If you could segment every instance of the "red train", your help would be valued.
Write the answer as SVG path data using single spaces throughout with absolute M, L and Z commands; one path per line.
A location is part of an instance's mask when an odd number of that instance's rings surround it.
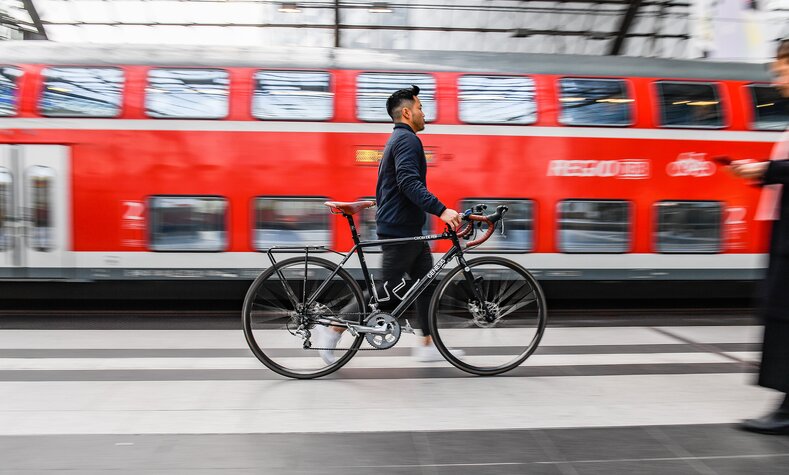
M 0 42 L 0 277 L 7 280 L 130 281 L 233 281 L 242 286 L 269 263 L 262 250 L 276 244 L 321 243 L 344 251 L 352 246 L 348 229 L 321 204 L 326 200 L 354 200 L 374 195 L 377 163 L 391 128 L 383 103 L 393 90 L 417 83 L 429 122 L 422 135 L 429 161 L 428 187 L 445 203 L 461 210 L 476 202 L 511 205 L 503 231 L 477 252 L 504 253 L 533 271 L 541 281 L 608 282 L 735 282 L 756 280 L 762 272 L 767 228 L 753 219 L 759 190 L 734 178 L 711 159 L 716 156 L 764 159 L 789 120 L 785 101 L 780 99 L 762 65 L 626 58 L 553 55 L 343 50 L 339 49 L 252 49 L 127 46 L 79 46 L 38 42 Z M 367 236 L 374 235 L 374 216 L 366 214 L 360 227 Z M 433 216 L 429 229 L 440 231 L 440 222 Z

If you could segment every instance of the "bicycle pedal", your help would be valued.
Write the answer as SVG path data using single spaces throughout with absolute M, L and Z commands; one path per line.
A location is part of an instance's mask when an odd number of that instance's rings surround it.
M 414 330 L 407 319 L 405 321 L 405 325 L 406 326 L 402 327 L 402 333 L 416 334 Z

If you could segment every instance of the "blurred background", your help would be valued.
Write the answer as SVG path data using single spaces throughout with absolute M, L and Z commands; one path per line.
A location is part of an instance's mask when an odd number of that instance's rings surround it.
M 711 58 L 741 60 L 763 60 L 771 56 L 771 42 L 785 34 L 786 6 L 781 0 L 601 1 L 556 2 L 502 0 L 478 1 L 407 0 L 391 2 L 375 2 L 351 0 L 285 2 L 261 0 L 177 1 L 139 0 L 100 1 L 96 0 L 2 0 L 0 9 L 3 13 L 2 38 L 11 40 L 36 39 L 75 43 L 187 44 L 219 46 L 295 46 L 394 49 L 422 49 L 456 51 L 519 52 L 559 54 L 618 55 L 675 58 Z
M 787 473 L 789 442 L 734 431 L 734 423 L 774 405 L 775 394 L 752 385 L 759 359 L 761 327 L 755 316 L 767 259 L 769 225 L 755 219 L 760 188 L 727 173 L 724 158 L 765 160 L 789 123 L 788 101 L 773 87 L 769 67 L 779 41 L 789 35 L 789 2 L 782 0 L 371 1 L 163 0 L 0 0 L 0 473 L 512 473 Z M 286 381 L 257 361 L 244 340 L 239 314 L 251 280 L 273 265 L 266 252 L 274 246 L 324 246 L 309 253 L 336 263 L 354 245 L 347 221 L 328 212 L 325 201 L 354 201 L 374 198 L 378 164 L 392 128 L 384 103 L 392 91 L 418 84 L 427 122 L 422 134 L 430 189 L 445 205 L 463 211 L 479 203 L 510 208 L 493 237 L 466 257 L 504 256 L 531 271 L 545 290 L 550 310 L 546 334 L 535 354 L 506 376 L 475 379 L 444 362 L 415 362 L 410 351 L 422 341 L 410 334 L 386 353 L 365 351 L 330 378 L 308 382 Z M 283 360 L 324 364 L 298 342 L 276 348 Z M 362 240 L 376 239 L 375 207 L 354 216 Z M 504 355 L 501 347 L 465 338 L 470 356 Z M 372 274 L 380 275 L 380 247 L 365 253 Z M 445 231 L 439 218 L 426 215 L 423 235 Z M 356 257 L 345 265 L 352 279 L 363 283 L 361 265 Z M 447 241 L 430 242 L 434 261 L 451 248 Z M 277 254 L 277 261 L 299 255 L 291 250 Z

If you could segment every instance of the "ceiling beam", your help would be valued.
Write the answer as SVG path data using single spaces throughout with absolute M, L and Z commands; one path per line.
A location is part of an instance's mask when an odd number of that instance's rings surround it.
M 33 3 L 33 0 L 22 0 L 25 9 L 28 13 L 36 29 L 36 33 L 28 32 L 25 33 L 25 39 L 47 40 L 48 38 L 43 24 Z
M 609 55 L 618 55 L 621 53 L 625 38 L 629 36 L 628 34 L 634 19 L 642 3 L 642 0 L 630 0 L 629 6 L 622 19 L 618 32 L 609 52 Z

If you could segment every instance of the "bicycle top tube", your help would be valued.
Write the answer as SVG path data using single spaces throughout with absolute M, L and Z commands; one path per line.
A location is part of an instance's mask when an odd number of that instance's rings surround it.
M 495 230 L 496 224 L 508 210 L 507 206 L 502 205 L 497 207 L 496 212 L 486 216 L 482 213 L 488 206 L 484 204 L 479 204 L 467 210 L 462 215 L 462 219 L 467 223 L 456 230 L 452 230 L 448 226 L 444 232 L 439 234 L 422 235 L 400 238 L 359 241 L 355 248 L 360 248 L 401 243 L 415 241 L 428 241 L 450 239 L 454 236 L 467 239 L 475 230 L 474 222 L 487 224 L 486 232 L 479 238 L 466 243 L 465 248 L 467 249 L 478 246 L 488 240 Z M 365 209 L 373 207 L 376 203 L 371 200 L 353 202 L 324 202 L 332 214 L 340 214 L 347 218 L 353 234 L 356 235 L 355 223 L 352 216 Z

